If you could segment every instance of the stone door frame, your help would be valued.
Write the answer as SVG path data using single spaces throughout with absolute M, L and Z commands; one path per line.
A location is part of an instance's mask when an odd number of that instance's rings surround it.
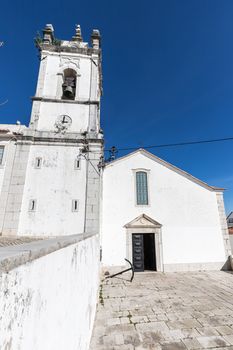
M 133 262 L 132 249 L 132 235 L 135 234 L 145 234 L 152 233 L 154 234 L 156 263 L 156 271 L 159 272 L 163 272 L 164 270 L 163 260 L 162 241 L 162 225 L 150 218 L 144 214 L 142 214 L 137 218 L 132 221 L 128 224 L 125 225 L 126 231 L 126 257 L 129 261 Z

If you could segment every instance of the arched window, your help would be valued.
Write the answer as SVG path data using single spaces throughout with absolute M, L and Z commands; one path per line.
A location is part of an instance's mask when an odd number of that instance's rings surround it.
M 139 171 L 137 172 L 136 173 L 136 191 L 137 201 L 137 205 L 148 205 L 148 188 L 147 173 L 143 171 Z
M 76 72 L 72 69 L 69 68 L 64 70 L 64 80 L 62 86 L 63 93 L 62 98 L 63 99 L 73 100 L 75 99 L 76 89 L 76 76 L 77 76 Z

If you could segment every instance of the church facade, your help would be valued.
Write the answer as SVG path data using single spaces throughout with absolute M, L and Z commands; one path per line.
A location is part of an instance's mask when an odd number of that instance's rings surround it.
M 18 125 L 0 125 L 0 234 L 4 236 L 32 236 L 41 237 L 60 236 L 96 232 L 100 234 L 103 266 L 125 266 L 125 258 L 133 262 L 136 271 L 152 270 L 161 271 L 220 269 L 225 266 L 231 253 L 223 200 L 223 190 L 208 185 L 144 150 L 139 150 L 105 165 L 103 157 L 103 133 L 100 126 L 100 102 L 102 91 L 101 48 L 101 38 L 98 30 L 93 30 L 90 46 L 82 40 L 81 28 L 77 25 L 74 37 L 68 41 L 60 41 L 55 38 L 52 25 L 46 25 L 42 38 L 37 38 L 37 46 L 40 52 L 40 66 L 36 93 L 33 99 L 32 111 L 29 127 Z
M 228 267 L 226 263 L 231 252 L 225 214 L 222 189 L 210 186 L 180 169 L 144 150 L 140 149 L 124 157 L 118 159 L 106 165 L 103 174 L 103 203 L 101 227 L 102 236 L 103 258 L 104 265 L 124 265 L 125 258 L 133 262 L 136 271 L 152 270 L 161 271 L 219 270 Z

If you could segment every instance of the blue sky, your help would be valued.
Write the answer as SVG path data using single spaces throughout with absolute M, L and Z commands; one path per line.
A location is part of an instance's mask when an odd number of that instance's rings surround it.
M 102 103 L 101 116 L 107 148 L 114 145 L 119 148 L 131 146 L 140 147 L 152 144 L 174 143 L 184 141 L 229 137 L 233 137 L 233 0 L 126 0 L 72 1 L 45 0 L 36 1 L 14 1 L 1 3 L 0 40 L 6 42 L 0 49 L 1 76 L 0 93 L 0 102 L 8 100 L 6 104 L 0 107 L 0 123 L 15 123 L 16 119 L 26 124 L 29 122 L 31 106 L 30 97 L 35 93 L 35 89 L 39 63 L 33 41 L 37 31 L 42 29 L 47 22 L 54 25 L 56 38 L 67 39 L 72 37 L 76 23 L 80 23 L 85 41 L 89 40 L 92 28 L 99 28 L 102 33 L 104 93 Z M 221 143 L 158 149 L 151 150 L 153 153 L 212 185 L 226 188 L 225 201 L 227 213 L 233 209 L 233 140 Z

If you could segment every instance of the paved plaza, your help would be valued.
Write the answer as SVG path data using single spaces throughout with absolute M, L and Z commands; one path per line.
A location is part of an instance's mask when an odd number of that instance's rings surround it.
M 128 350 L 159 349 L 163 350 L 204 349 L 233 350 L 233 274 L 225 272 L 217 271 L 218 272 L 162 273 L 150 272 L 137 273 L 132 283 L 128 282 L 130 274 L 102 281 L 100 288 L 98 309 L 91 344 L 90 350 Z

